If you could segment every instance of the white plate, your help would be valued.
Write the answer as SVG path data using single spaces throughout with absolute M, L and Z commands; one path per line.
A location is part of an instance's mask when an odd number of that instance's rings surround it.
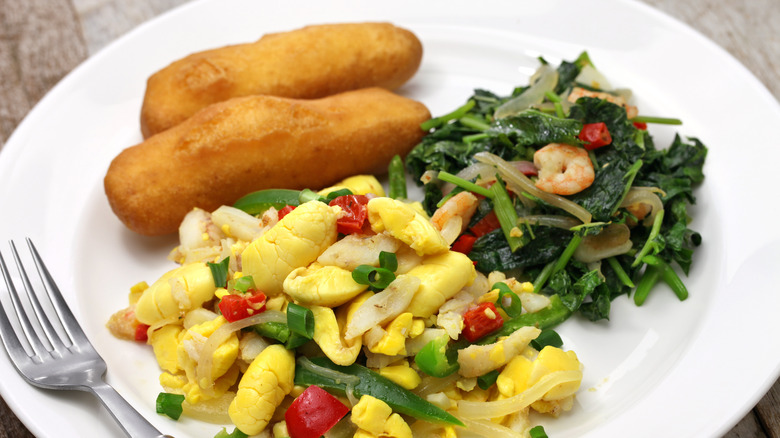
M 4 239 L 34 238 L 90 338 L 108 362 L 109 380 L 127 399 L 162 430 L 180 437 L 212 437 L 219 428 L 185 420 L 175 423 L 154 413 L 158 371 L 149 348 L 113 339 L 103 326 L 109 315 L 125 305 L 128 288 L 140 280 L 152 281 L 173 265 L 164 258 L 175 243 L 174 238 L 144 238 L 127 231 L 111 213 L 103 193 L 102 179 L 109 162 L 121 149 L 140 141 L 138 118 L 146 77 L 169 62 L 193 51 L 255 39 L 267 32 L 287 30 L 313 23 L 384 19 L 414 30 L 426 49 L 421 70 L 400 92 L 424 102 L 438 115 L 462 103 L 476 87 L 486 88 L 502 94 L 527 81 L 541 54 L 554 64 L 586 50 L 615 85 L 632 87 L 642 113 L 683 118 L 681 133 L 699 137 L 710 149 L 691 226 L 704 236 L 688 280 L 691 298 L 680 304 L 669 290 L 657 290 L 640 309 L 624 297 L 615 300 L 611 321 L 596 324 L 573 319 L 560 328 L 568 348 L 575 349 L 586 368 L 583 386 L 572 412 L 545 424 L 551 438 L 589 436 L 716 436 L 727 432 L 763 395 L 778 376 L 780 320 L 774 316 L 779 306 L 780 229 L 770 208 L 777 196 L 768 178 L 776 173 L 779 152 L 772 142 L 780 119 L 779 104 L 749 72 L 721 49 L 682 24 L 643 5 L 627 1 L 496 1 L 477 5 L 472 1 L 298 1 L 294 7 L 285 2 L 238 0 L 202 0 L 180 8 L 134 30 L 77 68 L 43 99 L 18 128 L 0 155 L 0 228 Z M 122 435 L 96 400 L 87 394 L 40 391 L 22 382 L 4 356 L 0 354 L 0 393 L 35 435 L 46 437 L 118 436 Z M 674 131 L 652 127 L 658 145 L 667 145 Z

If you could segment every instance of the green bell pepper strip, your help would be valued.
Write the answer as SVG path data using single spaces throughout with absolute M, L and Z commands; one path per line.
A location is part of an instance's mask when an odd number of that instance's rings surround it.
M 341 366 L 335 364 L 325 357 L 310 358 L 300 357 L 296 365 L 294 384 L 304 386 L 315 385 L 344 395 L 349 389 L 355 397 L 359 398 L 366 394 L 386 402 L 395 412 L 414 417 L 420 420 L 436 423 L 463 426 L 462 422 L 449 413 L 366 367 L 356 364 Z M 336 373 L 318 373 L 316 368 L 325 368 Z M 357 382 L 352 386 L 347 383 L 351 381 Z
M 450 375 L 459 369 L 458 363 L 447 356 L 448 348 L 449 338 L 447 335 L 434 339 L 424 346 L 415 356 L 414 360 L 418 367 L 425 373 L 434 377 L 442 378 Z
M 253 192 L 237 200 L 233 205 L 234 207 L 244 211 L 249 214 L 254 215 L 262 214 L 271 207 L 280 209 L 288 205 L 297 206 L 301 203 L 299 201 L 300 191 L 288 189 L 267 189 Z
M 280 322 L 265 322 L 263 323 L 254 325 L 253 330 L 261 336 L 273 339 L 279 342 L 283 343 L 287 342 L 291 333 L 287 324 Z

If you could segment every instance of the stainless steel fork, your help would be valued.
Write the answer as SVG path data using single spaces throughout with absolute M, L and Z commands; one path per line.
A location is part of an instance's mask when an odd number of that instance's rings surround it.
M 93 393 L 97 396 L 129 437 L 159 438 L 170 437 L 162 434 L 142 416 L 104 380 L 106 364 L 87 338 L 62 296 L 32 241 L 28 238 L 27 243 L 50 304 L 45 310 L 40 299 L 43 294 L 34 290 L 15 245 L 10 241 L 11 248 L 28 301 L 32 311 L 26 310 L 3 257 L 0 252 L 0 266 L 15 313 L 7 312 L 0 300 L 0 336 L 10 359 L 20 374 L 31 384 L 42 388 L 61 390 L 79 390 Z M 10 318 L 16 320 L 16 329 Z M 37 329 L 32 322 L 37 320 Z

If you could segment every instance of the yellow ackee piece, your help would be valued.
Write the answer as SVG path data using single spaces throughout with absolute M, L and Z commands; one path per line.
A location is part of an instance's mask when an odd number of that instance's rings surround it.
M 411 331 L 413 320 L 413 313 L 405 312 L 394 318 L 385 328 L 385 333 L 379 341 L 373 346 L 369 347 L 370 352 L 384 354 L 389 356 L 402 355 L 406 354 L 405 344 L 408 335 Z
M 151 326 L 165 319 L 175 318 L 188 310 L 201 307 L 203 303 L 213 298 L 216 288 L 211 271 L 205 263 L 192 263 L 174 269 L 166 273 L 143 292 L 136 305 L 136 317 L 140 322 Z M 172 288 L 172 284 L 176 284 L 186 296 L 176 296 Z
M 142 295 L 145 290 L 149 288 L 149 286 L 146 281 L 142 281 L 137 283 L 130 288 L 130 292 L 128 295 L 128 301 L 130 305 L 135 305 Z
M 252 362 L 239 383 L 237 393 L 228 410 L 230 418 L 239 430 L 248 435 L 254 435 L 263 431 L 273 416 L 275 410 L 292 389 L 295 370 L 295 360 L 294 353 L 281 345 L 275 344 L 264 349 Z
M 408 307 L 415 317 L 427 318 L 437 312 L 444 302 L 456 294 L 464 287 L 472 283 L 476 277 L 476 271 L 472 262 L 467 256 L 459 252 L 447 251 L 437 255 L 426 257 L 422 260 L 422 264 L 411 269 L 406 275 L 417 276 L 421 281 L 420 287 L 413 298 Z
M 414 369 L 409 366 L 408 362 L 404 359 L 400 364 L 383 367 L 378 370 L 379 374 L 398 384 L 407 390 L 411 390 L 417 387 L 421 383 L 421 379 L 418 373 Z
M 354 407 L 353 405 L 351 419 L 354 424 L 358 426 L 359 431 L 353 436 L 374 437 L 412 438 L 411 430 L 408 425 L 399 414 L 392 413 L 392 409 L 383 401 L 368 395 L 364 395 Z
M 242 270 L 245 275 L 251 275 L 257 288 L 269 296 L 275 296 L 283 292 L 283 282 L 294 269 L 310 265 L 328 247 L 336 241 L 338 234 L 336 224 L 341 209 L 337 207 L 330 207 L 326 204 L 318 201 L 311 201 L 298 206 L 259 238 L 248 245 L 241 254 Z
M 528 381 L 529 387 L 539 381 L 545 375 L 557 371 L 578 371 L 582 368 L 575 351 L 564 351 L 559 348 L 549 346 L 545 346 L 539 353 L 533 365 Z M 542 400 L 549 401 L 562 399 L 575 393 L 578 389 L 580 385 L 581 381 L 575 381 L 556 386 L 550 390 L 543 396 Z
M 533 364 L 528 358 L 522 355 L 516 356 L 506 365 L 497 378 L 496 385 L 501 395 L 508 397 L 516 395 L 524 391 L 529 387 L 528 383 Z
M 164 326 L 157 330 L 153 331 L 149 338 L 149 343 L 152 345 L 154 354 L 161 369 L 174 373 L 181 369 L 178 364 L 178 355 L 179 337 L 183 329 L 180 325 L 170 324 Z
M 287 276 L 283 283 L 284 291 L 296 301 L 304 305 L 315 305 L 331 307 L 337 307 L 347 302 L 367 289 L 368 285 L 358 284 L 352 277 L 352 272 L 337 266 L 324 266 L 315 262 L 309 266 L 295 269 Z
M 419 255 L 439 254 L 448 250 L 449 246 L 429 220 L 418 212 L 411 206 L 401 201 L 383 197 L 371 199 L 367 205 L 368 219 L 373 231 L 378 233 L 386 232 L 410 246 Z
M 313 339 L 327 357 L 336 364 L 346 366 L 354 363 L 362 347 L 362 340 L 359 336 L 349 341 L 345 340 L 344 333 L 356 310 L 374 293 L 370 292 L 364 292 L 349 303 L 338 307 L 335 313 L 332 308 L 321 306 L 311 306 L 310 309 L 314 315 L 315 325 Z
M 371 193 L 381 197 L 385 196 L 385 192 L 381 184 L 374 175 L 355 175 L 347 178 L 330 187 L 321 190 L 317 193 L 322 196 L 326 196 L 332 192 L 343 189 L 349 189 L 354 195 L 363 195 Z

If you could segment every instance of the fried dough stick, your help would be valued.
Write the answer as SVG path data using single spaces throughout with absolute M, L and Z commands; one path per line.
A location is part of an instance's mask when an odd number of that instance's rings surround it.
M 235 97 L 259 94 L 296 98 L 318 98 L 350 90 L 371 87 L 380 87 L 392 90 L 400 86 L 413 76 L 419 67 L 422 56 L 422 44 L 412 32 L 388 23 L 346 23 L 309 26 L 296 30 L 265 35 L 255 43 L 228 46 L 192 54 L 169 65 L 151 76 L 148 81 L 141 113 L 141 129 L 145 138 L 176 125 L 208 105 Z
M 405 156 L 421 139 L 424 133 L 418 125 L 431 117 L 429 111 L 423 104 L 380 88 L 371 88 L 347 92 L 316 100 L 300 100 L 267 96 L 253 96 L 237 98 L 209 106 L 184 122 L 123 151 L 112 161 L 104 180 L 105 191 L 112 209 L 122 222 L 132 230 L 145 235 L 160 235 L 175 232 L 186 213 L 196 206 L 211 211 L 224 204 L 230 205 L 240 197 L 253 191 L 267 188 L 320 189 L 354 174 L 383 174 L 394 154 Z

